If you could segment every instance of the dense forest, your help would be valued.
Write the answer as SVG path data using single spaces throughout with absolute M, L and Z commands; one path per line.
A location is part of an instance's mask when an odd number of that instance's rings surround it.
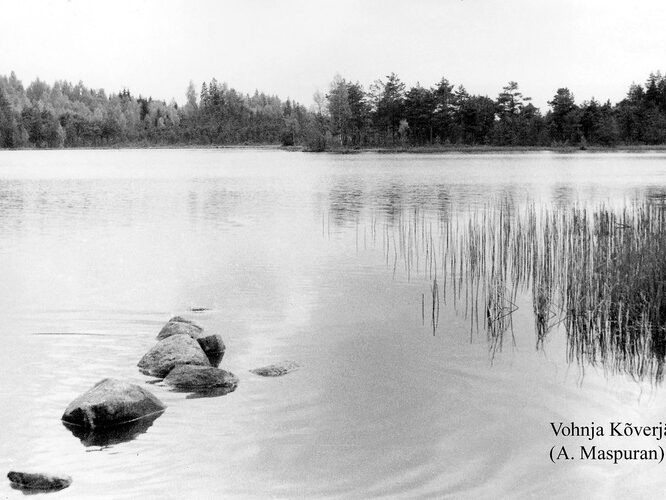
M 241 145 L 276 144 L 301 146 L 308 150 L 457 145 L 523 146 L 549 147 L 572 146 L 658 145 L 666 143 L 666 78 L 658 72 L 651 74 L 644 85 L 632 84 L 625 98 L 617 104 L 602 103 L 594 99 L 577 104 L 570 89 L 559 88 L 548 103 L 550 109 L 544 114 L 523 95 L 516 82 L 509 82 L 495 98 L 469 94 L 462 85 L 456 86 L 444 78 L 432 87 L 407 87 L 395 73 L 375 82 L 367 88 L 336 75 L 325 95 L 319 92 L 314 94 L 314 105 L 307 110 L 303 105 L 255 91 L 252 95 L 241 93 L 213 79 L 197 90 L 191 82 L 185 91 L 185 105 L 138 96 L 126 88 L 114 94 L 59 80 L 51 86 L 38 79 L 25 87 L 12 71 L 10 77 L 0 76 L 0 148 L 38 148 L 173 145 Z

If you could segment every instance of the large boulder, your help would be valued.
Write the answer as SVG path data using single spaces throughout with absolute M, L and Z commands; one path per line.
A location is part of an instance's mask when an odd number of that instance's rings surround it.
M 64 489 L 71 485 L 73 479 L 69 476 L 63 475 L 59 476 L 41 473 L 31 473 L 25 472 L 11 471 L 6 475 L 10 481 L 13 488 L 23 490 L 27 490 L 26 493 L 30 492 L 47 491 L 56 491 Z
M 203 328 L 190 321 L 179 316 L 175 316 L 166 323 L 157 336 L 157 340 L 162 340 L 175 335 L 187 335 L 196 340 L 209 359 L 210 363 L 215 366 L 219 365 L 225 352 L 225 345 L 220 335 L 216 334 L 209 334 L 204 332 Z
M 82 427 L 86 429 L 95 430 L 129 423 L 141 419 L 161 414 L 167 408 L 160 400 L 147 390 L 137 385 L 114 379 L 108 378 L 97 383 L 89 390 L 70 403 L 66 409 L 62 417 L 63 422 L 69 425 Z
M 268 377 L 275 377 L 284 375 L 293 371 L 299 368 L 298 364 L 292 361 L 283 361 L 273 364 L 250 370 L 253 373 L 261 376 Z
M 173 335 L 160 341 L 145 354 L 138 364 L 140 371 L 147 375 L 163 378 L 177 365 L 193 365 L 210 366 L 209 360 L 197 341 L 186 335 Z
M 182 365 L 173 369 L 164 380 L 165 383 L 176 389 L 180 390 L 200 392 L 220 388 L 227 389 L 227 393 L 235 390 L 238 384 L 238 379 L 233 373 L 213 367 L 209 367 L 188 365 Z

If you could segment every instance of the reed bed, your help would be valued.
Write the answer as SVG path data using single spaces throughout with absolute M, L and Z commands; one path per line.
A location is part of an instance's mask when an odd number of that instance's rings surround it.
M 666 209 L 662 203 L 630 202 L 619 208 L 596 206 L 545 207 L 527 203 L 519 207 L 510 200 L 492 202 L 464 214 L 432 213 L 415 209 L 392 215 L 392 220 L 385 222 L 381 234 L 387 265 L 392 265 L 394 275 L 402 267 L 408 280 L 424 278 L 431 283 L 429 294 L 422 295 L 421 305 L 423 321 L 427 306 L 434 335 L 439 325 L 440 304 L 450 299 L 454 308 L 469 320 L 470 336 L 483 329 L 486 333 L 492 355 L 501 350 L 509 334 L 513 340 L 513 313 L 517 310 L 518 294 L 531 296 L 536 348 L 541 349 L 552 329 L 563 326 L 567 339 L 567 361 L 581 365 L 597 365 L 611 373 L 625 372 L 640 380 L 647 378 L 662 382 L 666 351 Z M 373 229 L 379 224 L 373 216 Z

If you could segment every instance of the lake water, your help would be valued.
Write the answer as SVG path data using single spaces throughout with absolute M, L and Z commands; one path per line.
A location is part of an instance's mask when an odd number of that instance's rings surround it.
M 517 207 L 625 206 L 638 201 L 662 200 L 666 191 L 666 154 L 624 154 L 334 155 L 234 149 L 224 150 L 0 151 L 0 311 L 0 397 L 0 470 L 40 470 L 70 474 L 75 482 L 52 498 L 346 498 L 651 497 L 666 489 L 665 464 L 649 461 L 606 462 L 576 459 L 551 462 L 550 448 L 564 445 L 574 451 L 588 439 L 554 436 L 550 422 L 609 427 L 610 421 L 654 426 L 666 421 L 666 394 L 661 384 L 610 371 L 602 364 L 570 363 L 565 328 L 556 325 L 538 349 L 529 290 L 517 290 L 511 333 L 498 349 L 470 312 L 464 289 L 457 300 L 432 258 L 447 260 L 440 252 L 443 225 L 461 227 L 507 200 Z M 166 321 L 178 313 L 223 336 L 228 349 L 221 366 L 241 379 L 236 391 L 223 397 L 197 398 L 171 391 L 139 373 L 136 365 Z M 106 376 L 143 384 L 168 405 L 166 412 L 134 439 L 104 446 L 86 446 L 61 424 L 60 417 L 70 401 Z M 659 448 L 666 439 L 603 436 L 592 443 L 602 448 Z M 300 369 L 281 378 L 261 378 L 248 370 L 285 359 L 301 364 Z M 22 498 L 6 481 L 0 482 L 0 498 Z M 436 300 L 432 288 L 438 272 L 440 289 Z

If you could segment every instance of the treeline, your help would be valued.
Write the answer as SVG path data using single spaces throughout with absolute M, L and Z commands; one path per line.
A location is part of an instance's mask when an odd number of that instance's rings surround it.
M 385 81 L 376 81 L 367 92 L 357 83 L 352 83 L 338 76 L 331 83 L 326 99 L 326 122 L 331 142 L 342 147 L 413 145 L 450 145 L 536 146 L 597 145 L 605 146 L 639 144 L 653 145 L 666 143 L 666 79 L 659 73 L 652 73 L 644 85 L 632 85 L 625 99 L 613 106 L 609 101 L 602 103 L 594 99 L 577 104 L 571 91 L 560 87 L 548 103 L 550 108 L 544 116 L 522 93 L 516 82 L 509 82 L 495 98 L 469 94 L 462 85 L 456 87 L 444 78 L 428 89 L 419 85 L 408 89 L 395 74 L 388 75 Z
M 75 85 L 65 81 L 58 81 L 51 86 L 37 79 L 25 88 L 13 72 L 9 77 L 0 76 L 0 148 L 45 147 L 98 147 L 120 145 L 215 144 L 291 144 L 304 142 L 308 129 L 315 130 L 311 122 L 316 118 L 302 106 L 289 100 L 283 102 L 277 97 L 257 92 L 251 95 L 242 94 L 215 80 L 203 84 L 199 94 L 191 82 L 186 91 L 186 104 L 180 107 L 173 101 L 169 103 L 134 95 L 127 89 L 107 96 L 105 91 L 88 88 L 80 82 Z
M 134 95 L 126 88 L 114 95 L 61 80 L 51 85 L 37 79 L 25 88 L 13 72 L 9 77 L 0 76 L 0 148 L 45 147 L 87 147 L 135 145 L 214 145 L 267 144 L 298 145 L 317 151 L 339 148 L 393 147 L 457 145 L 523 146 L 650 145 L 666 144 L 666 78 L 659 73 L 651 74 L 644 85 L 632 85 L 624 99 L 616 104 L 602 103 L 594 99 L 577 104 L 569 88 L 559 88 L 550 101 L 545 115 L 523 95 L 516 82 L 509 82 L 494 98 L 468 93 L 462 85 L 455 86 L 444 77 L 432 87 L 415 86 L 408 88 L 394 73 L 367 88 L 336 75 L 325 95 L 316 93 L 310 110 L 295 102 L 260 93 L 244 94 L 216 81 L 204 82 L 199 92 L 191 82 L 186 90 L 184 106 Z

